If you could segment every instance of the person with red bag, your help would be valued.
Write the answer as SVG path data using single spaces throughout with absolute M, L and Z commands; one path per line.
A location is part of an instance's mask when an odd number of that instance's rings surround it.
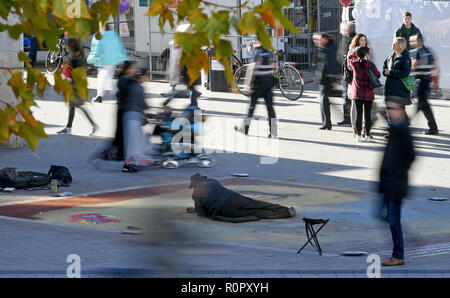
M 76 39 L 72 38 L 68 40 L 68 49 L 70 53 L 71 57 L 69 62 L 63 67 L 62 72 L 63 76 L 73 84 L 73 88 L 76 88 L 72 78 L 72 73 L 73 69 L 84 66 L 84 61 L 80 41 Z M 83 106 L 84 100 L 78 96 L 75 91 L 75 99 L 69 100 L 69 113 L 68 122 L 66 126 L 63 130 L 56 132 L 59 134 L 72 134 L 72 125 L 75 114 L 75 108 L 78 108 L 82 110 L 87 118 L 90 122 L 93 128 L 93 129 L 90 135 L 93 135 L 100 127 L 94 122 L 92 118 L 88 112 Z
M 371 120 L 371 116 L 372 104 L 375 98 L 374 91 L 370 86 L 369 76 L 368 72 L 371 71 L 379 78 L 381 75 L 374 63 L 366 58 L 368 51 L 368 47 L 358 47 L 356 50 L 356 57 L 352 58 L 349 63 L 353 71 L 353 79 L 351 87 L 352 89 L 351 96 L 355 104 L 357 113 L 356 120 L 356 129 L 358 137 L 357 141 L 360 142 L 364 141 L 369 143 L 371 140 L 370 133 L 372 121 Z M 362 135 L 361 137 L 362 127 L 363 109 L 364 113 L 365 130 L 366 134 L 364 139 Z

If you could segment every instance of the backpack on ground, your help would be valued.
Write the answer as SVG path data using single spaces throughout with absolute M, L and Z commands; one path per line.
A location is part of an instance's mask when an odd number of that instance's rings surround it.
M 50 175 L 43 173 L 29 171 L 25 171 L 17 172 L 16 168 L 5 168 L 0 171 L 0 187 L 13 187 L 17 189 L 23 188 L 43 186 L 49 184 L 51 179 L 50 180 Z
M 53 181 L 53 179 L 59 180 L 58 181 L 58 186 L 69 186 L 72 181 L 72 177 L 70 173 L 68 168 L 64 166 L 51 165 L 51 166 L 48 173 Z

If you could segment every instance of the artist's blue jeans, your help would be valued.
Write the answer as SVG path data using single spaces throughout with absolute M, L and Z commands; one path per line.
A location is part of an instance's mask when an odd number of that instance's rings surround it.
M 391 232 L 394 247 L 393 248 L 392 258 L 403 260 L 404 258 L 404 246 L 402 230 L 401 225 L 401 199 L 395 199 L 389 196 L 385 196 L 385 202 L 387 209 L 387 219 Z

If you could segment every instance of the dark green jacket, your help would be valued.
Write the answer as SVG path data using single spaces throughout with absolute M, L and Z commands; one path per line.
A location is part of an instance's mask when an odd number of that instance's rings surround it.
M 411 32 L 409 36 L 407 33 L 406 28 L 404 24 L 396 31 L 395 36 L 396 37 L 401 37 L 405 38 L 406 42 L 407 42 L 407 46 L 406 50 L 408 51 L 411 49 L 410 46 L 409 40 L 410 36 L 417 35 L 415 34 L 421 33 L 419 29 L 413 24 L 411 24 Z

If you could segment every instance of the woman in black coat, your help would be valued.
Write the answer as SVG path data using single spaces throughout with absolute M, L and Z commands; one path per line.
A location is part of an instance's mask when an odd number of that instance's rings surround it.
M 407 44 L 405 39 L 401 37 L 394 38 L 392 48 L 395 52 L 386 59 L 383 66 L 383 75 L 387 77 L 385 84 L 384 93 L 386 102 L 394 100 L 397 102 L 401 102 L 403 105 L 407 105 L 411 104 L 410 93 L 403 84 L 401 79 L 408 77 L 411 71 L 411 61 L 409 53 L 406 49 Z

